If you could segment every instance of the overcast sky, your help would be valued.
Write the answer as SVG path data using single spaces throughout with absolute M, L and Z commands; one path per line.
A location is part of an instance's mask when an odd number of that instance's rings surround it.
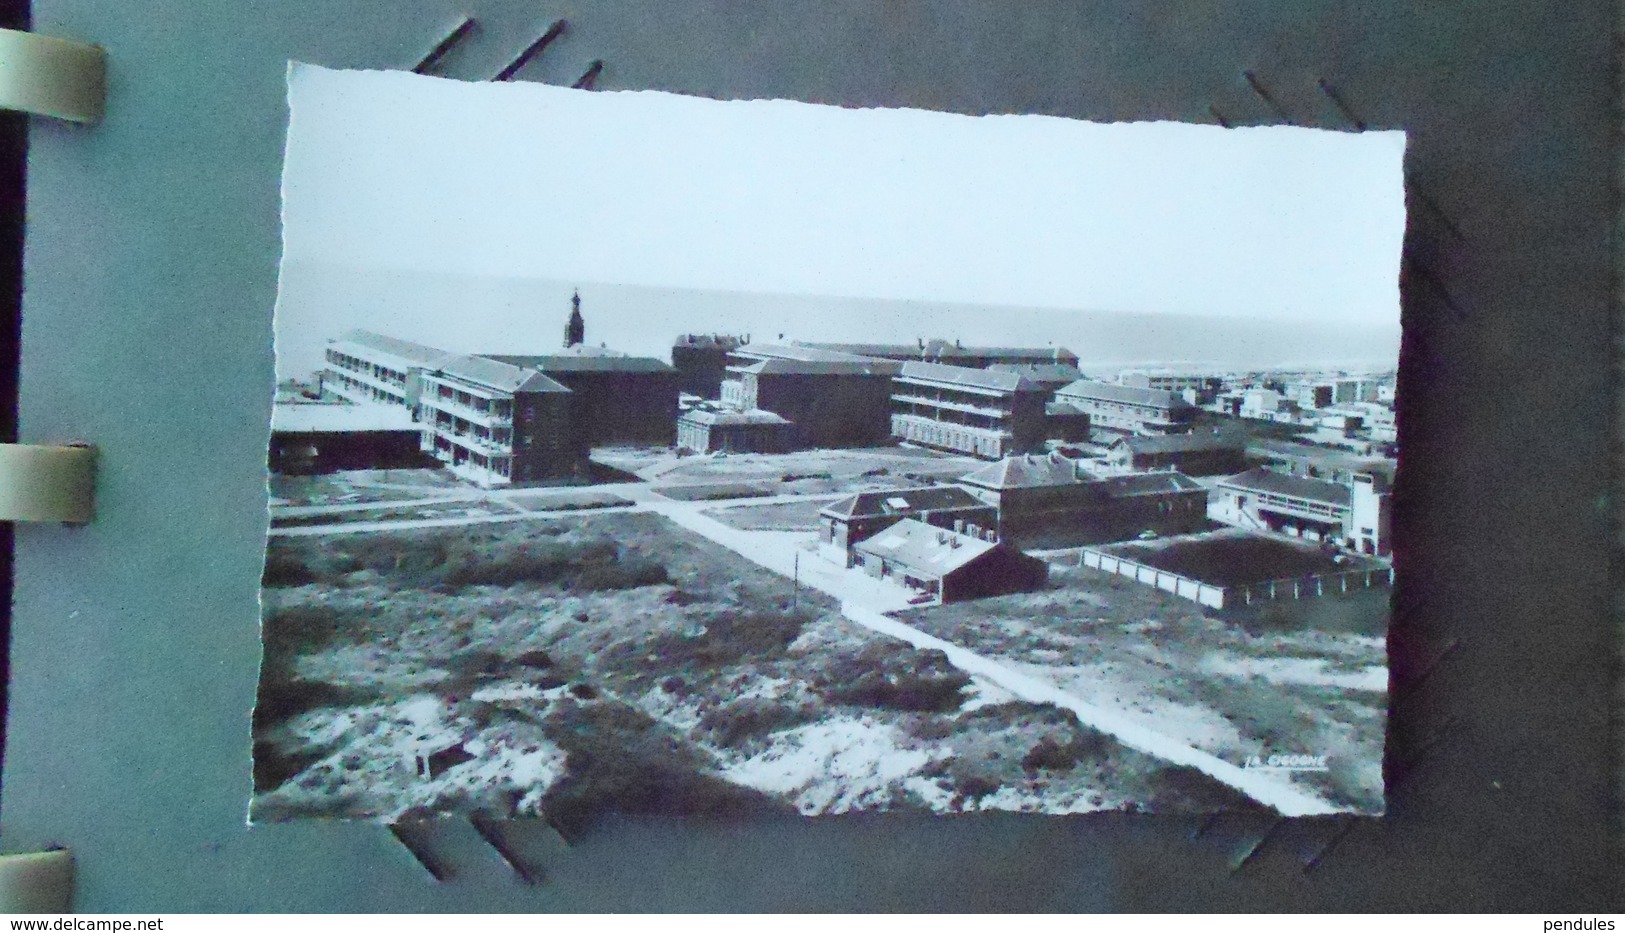
M 291 120 L 284 179 L 284 276 L 299 268 L 390 270 L 470 281 L 598 283 L 666 289 L 907 301 L 899 314 L 935 303 L 1273 320 L 1308 327 L 1365 328 L 1398 337 L 1398 264 L 1404 224 L 1400 132 L 1355 134 L 1287 127 L 1235 129 L 1172 123 L 1098 124 L 1034 115 L 976 117 L 915 110 L 863 110 L 781 101 L 717 101 L 656 92 L 586 92 L 524 82 L 473 83 L 394 72 L 356 72 L 294 64 L 290 71 Z M 343 314 L 329 306 L 293 307 L 286 281 L 278 319 L 278 343 L 324 341 Z M 541 314 L 563 326 L 558 308 L 514 309 L 509 301 L 484 307 L 472 288 L 465 306 L 444 308 L 445 328 L 476 315 Z M 668 344 L 682 322 L 660 321 L 660 342 Z M 938 335 L 928 322 L 902 330 Z M 387 314 L 370 326 L 388 331 Z

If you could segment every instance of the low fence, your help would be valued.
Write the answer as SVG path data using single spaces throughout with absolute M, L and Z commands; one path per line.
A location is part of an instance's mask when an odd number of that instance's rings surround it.
M 1366 568 L 1223 587 L 1086 547 L 1080 555 L 1080 565 L 1125 577 L 1216 609 L 1231 608 L 1284 599 L 1302 599 L 1392 585 L 1395 576 L 1392 568 Z

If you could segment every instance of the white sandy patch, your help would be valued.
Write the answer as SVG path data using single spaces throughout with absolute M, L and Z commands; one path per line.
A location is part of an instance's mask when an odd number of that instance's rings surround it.
M 788 798 L 805 814 L 839 813 L 883 806 L 891 798 L 893 789 L 933 760 L 929 752 L 903 749 L 893 728 L 865 719 L 844 718 L 826 721 L 771 735 L 767 750 L 729 765 L 721 773 L 730 781 Z
M 1145 729 L 1180 741 L 1211 754 L 1227 757 L 1239 750 L 1253 751 L 1233 723 L 1205 706 L 1179 704 L 1157 694 L 1154 687 L 1119 675 L 1115 672 L 1122 664 L 1104 663 L 1078 666 L 1009 665 L 1023 672 L 1046 681 L 1090 704 L 1110 709 Z
M 1328 662 L 1324 659 L 1287 658 L 1265 659 L 1234 658 L 1221 655 L 1210 655 L 1201 662 L 1201 671 L 1239 679 L 1259 678 L 1274 684 L 1321 686 L 1372 692 L 1387 692 L 1390 678 L 1386 667 L 1379 665 L 1367 666 L 1355 672 L 1332 672 L 1327 670 Z
M 1010 702 L 1016 699 L 1014 694 L 980 675 L 972 675 L 971 682 L 961 691 L 965 699 L 959 708 L 961 714 L 971 712 L 982 707 Z

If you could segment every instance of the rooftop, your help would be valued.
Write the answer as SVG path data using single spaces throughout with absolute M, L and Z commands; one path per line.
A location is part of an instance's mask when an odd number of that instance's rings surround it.
M 1149 495 L 1173 492 L 1188 492 L 1204 490 L 1202 485 L 1184 474 L 1174 471 L 1166 471 L 1118 475 L 1094 481 L 1093 485 L 1111 498 L 1121 498 L 1140 495 Z
M 720 410 L 705 408 L 694 408 L 681 415 L 678 420 L 701 424 L 716 426 L 769 425 L 789 425 L 793 423 L 775 413 L 760 409 L 754 409 L 747 411 Z
M 430 366 L 451 354 L 446 351 L 365 330 L 353 330 L 330 342 L 334 348 L 344 350 L 347 343 L 352 352 L 356 349 L 367 351 L 370 356 L 384 355 L 392 357 L 406 368 Z
M 675 372 L 672 366 L 664 361 L 650 357 L 636 357 L 608 348 L 578 345 L 549 354 L 531 355 L 481 354 L 483 358 L 514 366 L 533 369 L 543 372 Z
M 987 367 L 988 370 L 1018 374 L 1035 382 L 1051 386 L 1069 384 L 1082 377 L 1081 371 L 1075 366 L 1065 364 L 1049 363 L 997 363 Z
M 1067 397 L 1099 400 L 1172 409 L 1183 409 L 1191 407 L 1182 396 L 1169 391 L 1112 384 L 1089 379 L 1080 379 L 1060 389 L 1057 393 L 1058 400 L 1064 401 Z
M 466 355 L 444 357 L 429 373 L 457 378 L 486 388 L 506 393 L 527 392 L 570 392 L 568 388 L 538 371 L 492 358 Z
M 913 571 L 940 577 L 960 569 L 998 546 L 992 543 L 932 526 L 915 519 L 904 519 L 882 532 L 857 544 L 855 549 L 899 562 Z
M 309 401 L 305 402 L 279 402 L 274 405 L 272 416 L 272 431 L 279 433 L 330 433 L 396 431 L 420 431 L 420 426 L 413 422 L 409 410 L 404 406 L 396 404 L 345 403 Z
M 989 489 L 1031 488 L 1073 484 L 1081 481 L 1076 463 L 1055 453 L 1044 455 L 1021 455 L 1008 457 L 987 465 L 960 478 L 963 482 Z
M 1340 507 L 1349 506 L 1351 499 L 1350 490 L 1346 486 L 1328 481 L 1272 471 L 1264 467 L 1259 467 L 1220 481 L 1219 485 L 1307 500 Z
M 818 348 L 796 345 L 750 343 L 732 352 L 735 367 L 758 374 L 832 374 L 871 375 L 889 377 L 896 375 L 902 365 L 894 361 L 872 358 Z
M 1113 442 L 1113 447 L 1125 447 L 1135 454 L 1222 450 L 1242 450 L 1247 442 L 1246 436 L 1238 432 L 1223 432 L 1202 431 L 1189 433 L 1158 436 L 1124 436 Z
M 858 493 L 839 500 L 823 508 L 819 514 L 839 518 L 857 518 L 875 516 L 908 514 L 949 509 L 976 508 L 988 508 L 987 504 L 962 487 L 954 485 L 934 486 Z
M 1036 383 L 1019 374 L 986 369 L 921 362 L 903 362 L 897 378 L 942 383 L 1003 392 L 1035 391 L 1040 388 Z

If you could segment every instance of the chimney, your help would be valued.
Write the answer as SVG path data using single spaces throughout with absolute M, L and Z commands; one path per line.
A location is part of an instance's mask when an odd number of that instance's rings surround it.
M 955 533 L 960 534 L 964 533 L 965 529 L 965 519 L 959 518 L 954 520 L 953 526 Z
M 980 537 L 981 529 L 977 524 L 972 523 L 967 526 L 966 533 L 975 539 Z

